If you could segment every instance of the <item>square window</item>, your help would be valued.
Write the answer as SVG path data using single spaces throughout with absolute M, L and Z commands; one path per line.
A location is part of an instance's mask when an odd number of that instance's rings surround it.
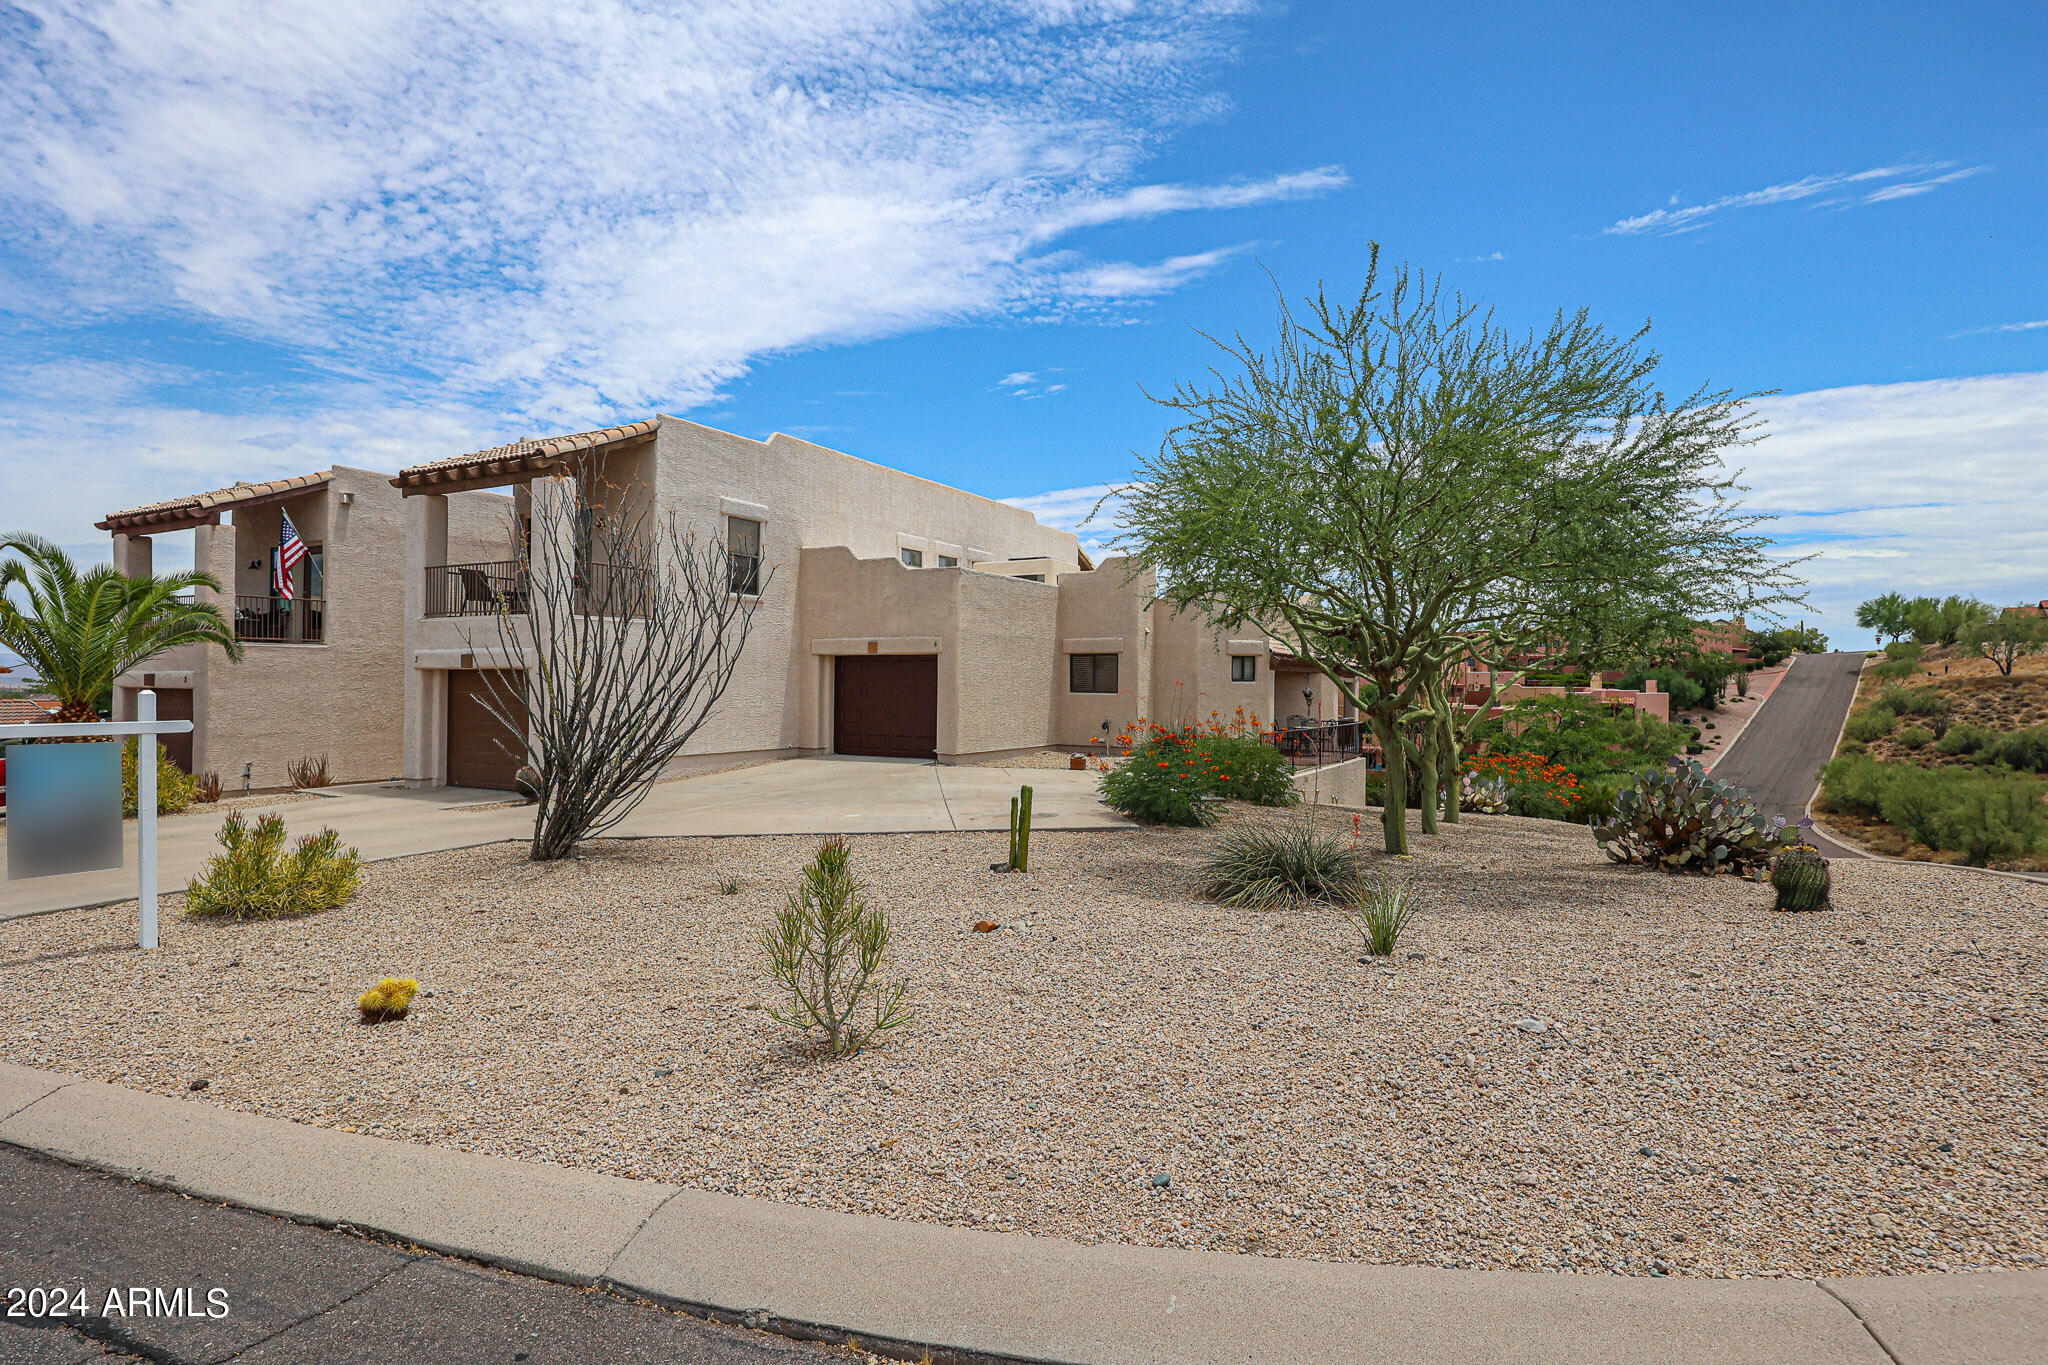
M 1102 654 L 1070 654 L 1070 693 L 1115 693 L 1118 689 L 1118 655 L 1114 653 Z
M 915 568 L 923 566 L 923 553 L 919 550 L 905 547 L 899 550 L 901 561 L 905 566 Z
M 1236 655 L 1231 657 L 1231 681 L 1236 682 L 1255 682 L 1257 678 L 1257 657 L 1252 655 Z
M 738 595 L 752 596 L 760 594 L 761 540 L 762 525 L 759 521 L 733 516 L 727 516 L 727 548 L 729 559 L 729 591 Z

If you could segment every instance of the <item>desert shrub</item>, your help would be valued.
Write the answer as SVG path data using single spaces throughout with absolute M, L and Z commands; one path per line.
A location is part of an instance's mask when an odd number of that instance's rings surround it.
M 1207 800 L 1208 782 L 1197 771 L 1195 761 L 1182 749 L 1147 744 L 1132 752 L 1123 763 L 1104 772 L 1100 785 L 1103 799 L 1114 810 L 1142 823 L 1193 827 L 1212 823 L 1217 813 Z
M 1616 795 L 1614 815 L 1590 826 L 1599 845 L 1616 862 L 1644 864 L 1667 872 L 1756 873 L 1798 835 L 1780 816 L 1763 817 L 1746 791 L 1710 777 L 1698 762 L 1688 762 L 1678 768 L 1639 772 L 1631 786 Z
M 1356 893 L 1359 872 L 1356 856 L 1346 843 L 1335 836 L 1317 831 L 1311 823 L 1289 819 L 1281 825 L 1235 829 L 1218 838 L 1203 866 L 1209 895 L 1223 904 L 1258 910 L 1313 900 L 1342 901 Z
M 282 918 L 333 908 L 349 900 L 359 883 L 362 859 L 354 848 L 340 849 L 338 833 L 330 828 L 301 838 L 289 853 L 284 850 L 286 831 L 282 817 L 265 813 L 251 829 L 239 811 L 226 817 L 218 836 L 223 851 L 211 857 L 187 888 L 186 913 L 197 916 L 248 919 Z
M 358 1007 L 363 1024 L 371 1024 L 404 1019 L 419 986 L 418 980 L 409 978 L 385 977 L 358 998 Z
M 194 798 L 198 784 L 178 767 L 160 743 L 157 747 L 157 814 L 172 814 L 186 811 Z M 138 743 L 134 737 L 124 740 L 122 756 L 123 814 L 131 817 L 138 814 Z
M 293 789 L 323 788 L 331 784 L 327 758 L 323 755 L 317 758 L 303 757 L 288 766 L 287 773 Z
M 1903 662 L 1917 667 L 1923 658 L 1925 647 L 1921 642 L 1910 640 L 1895 640 L 1885 646 L 1883 652 L 1885 659 L 1890 662 Z
M 1478 778 L 1499 783 L 1507 794 L 1507 813 L 1538 818 L 1567 819 L 1580 802 L 1580 779 L 1563 765 L 1529 752 L 1474 754 L 1464 761 L 1464 770 Z
M 1964 724 L 1951 727 L 1947 733 L 1939 737 L 1936 747 L 1939 752 L 1952 756 L 1960 756 L 1976 754 L 1990 746 L 1999 737 L 1998 732 L 1977 724 Z
M 859 1050 L 876 1035 L 910 1022 L 907 979 L 885 984 L 880 978 L 889 949 L 890 929 L 886 914 L 865 904 L 865 884 L 852 872 L 848 844 L 837 836 L 824 840 L 772 924 L 763 930 L 762 939 L 769 972 L 788 994 L 787 1006 L 768 1010 L 776 1020 L 802 1030 L 823 1029 L 828 1052 L 843 1056 Z
M 1910 725 L 1901 728 L 1894 733 L 1893 738 L 1896 743 L 1908 749 L 1916 750 L 1924 747 L 1935 739 L 1933 732 L 1925 727 L 1917 725 Z
M 1633 785 L 1634 775 L 1625 773 L 1606 773 L 1586 780 L 1579 788 L 1579 801 L 1567 818 L 1576 822 L 1589 823 L 1611 817 L 1614 813 L 1616 800 L 1621 792 Z
M 1353 896 L 1339 906 L 1361 933 L 1367 956 L 1387 957 L 1395 952 L 1400 935 L 1415 914 L 1416 904 L 1409 888 L 1387 876 L 1381 876 L 1358 883 Z
M 1940 851 L 1960 853 L 1973 863 L 2013 859 L 2048 850 L 2048 807 L 2041 802 L 2048 783 L 2028 774 L 1878 763 L 1866 756 L 1837 758 L 1823 770 L 1822 789 L 1831 808 L 1882 820 L 1917 842 Z
M 2023 772 L 2048 772 L 2048 723 L 2001 734 L 1984 747 L 1984 762 L 2004 765 Z
M 221 799 L 223 791 L 222 780 L 217 772 L 209 770 L 201 774 L 195 779 L 194 800 L 206 804 L 216 803 Z
M 1266 807 L 1289 806 L 1301 799 L 1286 758 L 1275 745 L 1251 737 L 1226 735 L 1200 738 L 1190 746 L 1193 752 L 1209 760 L 1210 793 Z
M 1890 735 L 1897 724 L 1897 713 L 1881 705 L 1872 705 L 1852 714 L 1846 723 L 1844 732 L 1846 737 L 1860 742 L 1867 743 Z

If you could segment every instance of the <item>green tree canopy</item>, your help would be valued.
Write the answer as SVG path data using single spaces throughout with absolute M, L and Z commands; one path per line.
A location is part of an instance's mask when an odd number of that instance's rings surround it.
M 218 591 L 221 585 L 208 573 L 194 572 L 130 579 L 106 564 L 81 572 L 59 546 L 37 535 L 18 533 L 0 537 L 0 555 L 12 551 L 18 558 L 0 559 L 0 643 L 28 663 L 61 704 L 55 719 L 62 723 L 89 722 L 97 717 L 97 705 L 121 674 L 165 650 L 187 643 L 217 643 L 234 659 L 242 652 L 227 621 L 215 606 L 186 600 L 177 595 L 201 586 Z
M 2030 654 L 2048 652 L 2048 617 L 2009 608 L 1991 620 L 1972 623 L 1963 627 L 1958 641 L 1974 653 L 1993 662 L 2002 674 L 2009 677 L 2018 658 Z
M 1634 336 L 1611 336 L 1581 313 L 1559 316 L 1542 332 L 1516 337 L 1470 303 L 1403 267 L 1382 287 L 1376 252 L 1356 302 L 1333 301 L 1321 288 L 1299 311 L 1280 298 L 1277 337 L 1266 351 L 1236 336 L 1209 377 L 1158 399 L 1178 420 L 1123 491 L 1120 545 L 1159 570 L 1164 594 L 1178 604 L 1269 623 L 1335 680 L 1369 721 L 1387 754 L 1386 846 L 1404 852 L 1408 758 L 1415 756 L 1424 794 L 1439 789 L 1457 709 L 1456 674 L 1468 658 L 1500 663 L 1544 640 L 1596 639 L 1602 657 L 1648 652 L 1690 632 L 1690 621 L 1797 601 L 1793 563 L 1772 556 L 1721 457 L 1751 438 L 1745 399 L 1704 389 L 1672 402 L 1654 384 L 1658 358 Z M 1434 828 L 1433 801 L 1423 802 L 1424 829 Z
M 1856 615 L 1857 624 L 1862 628 L 1872 630 L 1881 646 L 1889 639 L 1900 639 L 1907 635 L 1910 629 L 1909 613 L 1912 603 L 1900 593 L 1888 592 L 1859 604 Z

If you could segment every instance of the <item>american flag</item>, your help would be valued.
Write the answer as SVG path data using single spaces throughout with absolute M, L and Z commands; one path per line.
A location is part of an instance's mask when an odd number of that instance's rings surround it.
M 280 544 L 274 556 L 274 587 L 278 596 L 285 600 L 293 600 L 292 571 L 306 556 L 307 550 L 288 514 L 283 514 Z

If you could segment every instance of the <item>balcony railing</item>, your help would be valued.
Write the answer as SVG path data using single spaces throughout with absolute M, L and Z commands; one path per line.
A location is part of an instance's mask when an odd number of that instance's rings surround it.
M 496 615 L 502 612 L 518 614 L 528 611 L 526 566 L 517 560 L 431 566 L 426 571 L 425 615 L 431 617 Z
M 233 628 L 238 641 L 260 643 L 321 643 L 324 639 L 325 602 L 323 598 L 302 598 L 287 600 L 267 596 L 239 595 L 235 599 Z
M 426 570 L 425 615 L 429 617 L 472 616 L 527 613 L 530 606 L 529 567 L 518 560 L 432 566 Z M 591 562 L 578 571 L 575 587 L 577 614 L 644 618 L 649 615 L 654 578 L 646 568 Z

